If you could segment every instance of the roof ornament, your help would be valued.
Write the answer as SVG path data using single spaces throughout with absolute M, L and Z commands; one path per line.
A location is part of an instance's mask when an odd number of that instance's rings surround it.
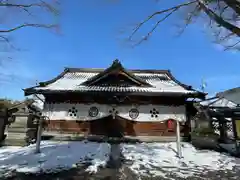
M 122 67 L 121 62 L 117 59 L 115 59 L 112 64 L 112 66 L 117 67 L 118 66 Z
M 202 78 L 201 87 L 202 92 L 205 92 L 205 88 L 207 87 L 207 84 L 205 80 L 203 79 Z

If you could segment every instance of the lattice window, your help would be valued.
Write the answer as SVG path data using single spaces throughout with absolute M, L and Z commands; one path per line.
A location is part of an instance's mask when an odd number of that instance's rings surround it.
M 212 127 L 216 133 L 219 132 L 219 127 L 220 129 L 219 122 L 215 120 L 216 121 L 212 121 Z M 233 132 L 232 122 L 231 121 L 227 121 L 226 124 L 227 131 L 232 132 Z
M 214 130 L 215 131 L 219 131 L 219 122 L 215 121 L 212 122 L 212 127 Z
M 226 123 L 227 129 L 229 132 L 233 132 L 232 122 L 230 121 L 229 121 Z

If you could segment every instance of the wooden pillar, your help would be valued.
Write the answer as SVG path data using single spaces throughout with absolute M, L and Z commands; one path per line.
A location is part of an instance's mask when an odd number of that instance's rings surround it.
M 177 151 L 178 154 L 176 155 L 180 158 L 182 158 L 181 144 L 180 129 L 180 124 L 178 120 L 176 120 L 176 125 L 177 123 L 176 130 L 176 137 Z
M 5 133 L 5 129 L 8 122 L 7 123 L 8 119 L 8 112 L 7 108 L 2 108 L 4 109 L 0 109 L 0 142 L 4 141 L 6 137 Z
M 235 146 L 237 154 L 239 154 L 240 153 L 239 140 L 239 134 L 237 128 L 238 128 L 237 125 L 237 121 L 240 121 L 240 120 L 237 119 L 240 119 L 240 118 L 239 118 L 235 116 L 233 117 L 232 118 L 232 123 L 234 138 L 235 142 Z
M 37 138 L 36 145 L 36 149 L 35 153 L 40 153 L 40 145 L 41 141 L 42 129 L 43 120 L 41 116 L 38 123 L 38 125 Z
M 220 142 L 225 142 L 227 135 L 227 128 L 226 121 L 223 115 L 221 115 L 216 118 L 219 120 L 219 124 L 220 138 Z

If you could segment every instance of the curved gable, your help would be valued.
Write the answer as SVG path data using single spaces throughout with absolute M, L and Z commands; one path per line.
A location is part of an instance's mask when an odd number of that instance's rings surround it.
M 98 74 L 97 75 L 82 83 L 81 85 L 94 86 L 100 86 L 104 84 L 107 85 L 112 85 L 111 83 L 121 84 L 125 82 L 131 84 L 135 86 L 149 87 L 153 87 L 150 84 L 140 78 L 136 76 L 132 73 L 127 71 L 121 64 L 119 61 L 120 60 L 115 60 L 111 66 Z

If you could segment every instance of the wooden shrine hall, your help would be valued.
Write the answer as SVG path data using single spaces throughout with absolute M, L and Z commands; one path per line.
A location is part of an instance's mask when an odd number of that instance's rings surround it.
M 190 133 L 190 119 L 196 112 L 191 101 L 188 101 L 189 98 L 196 98 L 205 99 L 205 94 L 196 90 L 191 87 L 180 82 L 173 76 L 169 70 L 146 70 L 142 69 L 138 70 L 124 68 L 119 60 L 115 60 L 108 68 L 104 69 L 67 68 L 60 74 L 56 77 L 48 81 L 40 82 L 37 86 L 24 89 L 25 95 L 40 94 L 45 97 L 45 101 L 43 114 L 48 117 L 46 130 L 51 131 L 65 133 L 77 133 L 86 135 L 101 135 L 111 137 L 136 136 L 175 136 L 177 123 L 183 137 Z

